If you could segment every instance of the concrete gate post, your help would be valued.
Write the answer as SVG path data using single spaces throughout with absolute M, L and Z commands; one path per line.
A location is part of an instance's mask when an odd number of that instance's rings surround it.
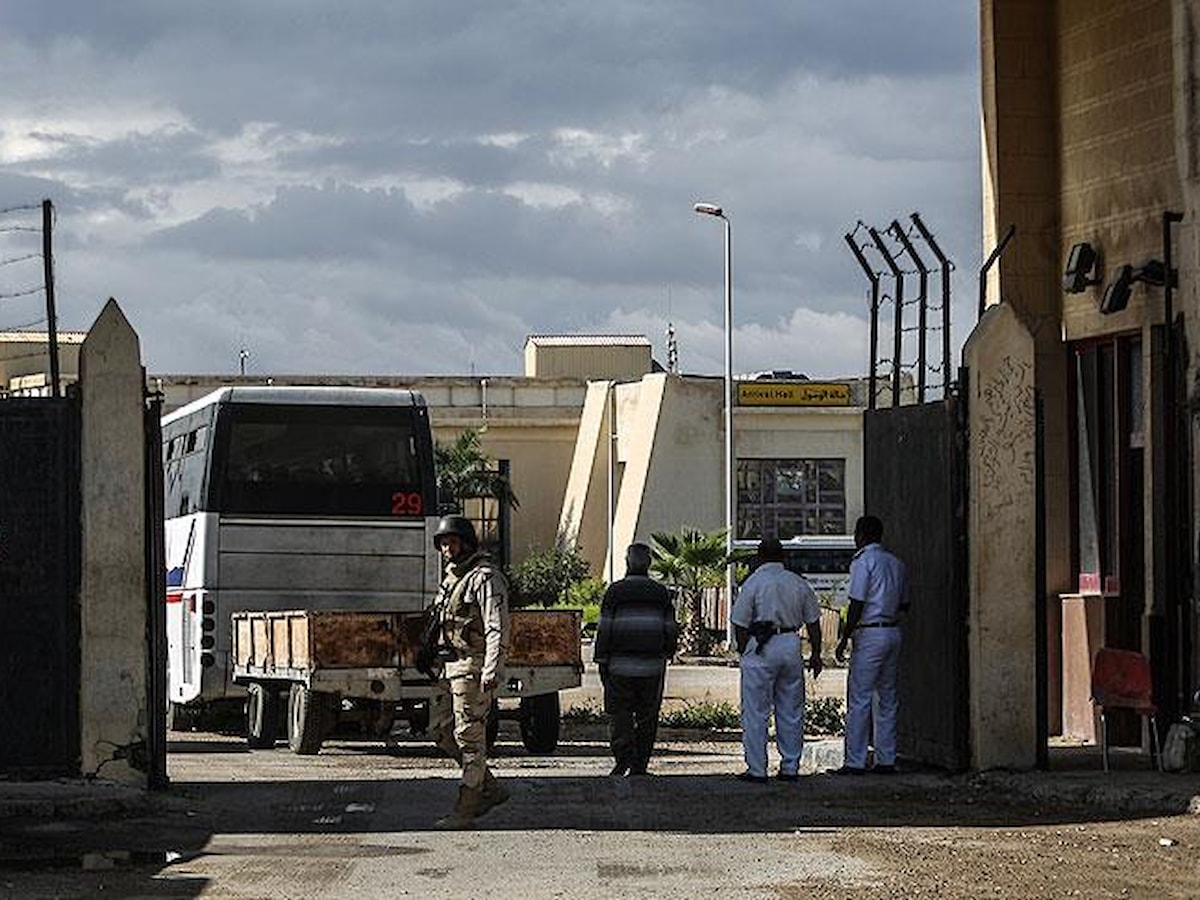
M 989 307 L 964 347 L 964 360 L 969 369 L 969 637 L 969 720 L 972 769 L 1035 767 L 1037 761 L 1036 695 L 1036 475 L 1035 349 L 1033 337 L 1008 303 Z
M 147 737 L 153 721 L 149 708 L 145 541 L 144 379 L 138 338 L 116 302 L 110 298 L 83 342 L 80 354 L 81 424 L 81 501 L 82 539 L 80 625 L 81 657 L 80 673 L 81 767 L 82 773 L 148 788 Z

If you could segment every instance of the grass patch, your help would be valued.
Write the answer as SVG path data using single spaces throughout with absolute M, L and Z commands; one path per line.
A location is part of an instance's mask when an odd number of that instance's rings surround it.
M 740 708 L 728 702 L 696 701 L 660 713 L 659 723 L 661 727 L 677 729 L 716 730 L 737 729 L 741 726 Z M 826 697 L 808 701 L 805 714 L 805 733 L 819 735 L 842 735 L 846 726 L 841 698 Z M 601 705 L 592 701 L 571 706 L 562 713 L 563 723 L 583 725 L 606 724 L 609 720 Z
M 692 702 L 660 714 L 660 726 L 668 728 L 717 730 L 740 728 L 741 720 L 740 710 L 731 703 L 725 702 L 698 701 Z

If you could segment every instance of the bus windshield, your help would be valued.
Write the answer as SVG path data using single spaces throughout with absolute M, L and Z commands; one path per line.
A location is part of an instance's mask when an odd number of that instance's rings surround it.
M 217 465 L 214 474 L 214 511 L 230 514 L 273 515 L 316 515 L 420 518 L 433 513 L 432 487 L 422 475 L 421 453 L 429 451 L 417 443 L 413 408 L 396 407 L 242 404 L 222 406 L 217 424 Z

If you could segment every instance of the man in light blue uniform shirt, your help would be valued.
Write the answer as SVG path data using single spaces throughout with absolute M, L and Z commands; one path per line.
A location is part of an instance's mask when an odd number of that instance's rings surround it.
M 873 703 L 876 699 L 874 721 L 875 774 L 895 773 L 896 755 L 897 683 L 901 641 L 900 616 L 909 609 L 909 589 L 907 568 L 897 557 L 882 547 L 883 524 L 876 516 L 862 516 L 856 524 L 855 539 L 858 550 L 851 564 L 849 590 L 850 604 L 845 631 L 834 652 L 838 661 L 843 661 L 848 641 L 853 637 L 853 648 L 847 685 L 847 708 L 844 764 L 836 774 L 857 775 L 866 773 Z
M 736 776 L 743 781 L 767 783 L 768 718 L 774 709 L 777 745 L 781 759 L 778 777 L 785 781 L 796 781 L 802 752 L 805 691 L 800 627 L 807 629 L 812 649 L 808 666 L 816 677 L 821 671 L 820 609 L 816 595 L 805 579 L 783 567 L 783 547 L 777 539 L 762 540 L 757 551 L 762 564 L 745 580 L 738 593 L 731 616 L 741 660 L 741 713 L 746 771 Z

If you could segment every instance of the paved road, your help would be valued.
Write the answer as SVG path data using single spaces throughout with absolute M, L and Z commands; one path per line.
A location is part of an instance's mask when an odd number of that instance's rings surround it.
M 242 741 L 213 735 L 174 735 L 169 763 L 173 786 L 156 811 L 92 822 L 72 819 L 0 821 L 0 898 L 43 898 L 424 898 L 695 898 L 802 900 L 890 897 L 1192 897 L 1200 895 L 1200 816 L 1112 815 L 983 789 L 977 780 L 927 773 L 858 778 L 811 776 L 796 784 L 745 785 L 730 776 L 740 768 L 740 742 L 667 733 L 649 779 L 610 778 L 602 727 L 569 725 L 559 754 L 534 757 L 521 750 L 513 723 L 505 722 L 496 767 L 514 795 L 470 832 L 447 834 L 430 831 L 430 823 L 454 801 L 457 771 L 422 742 L 402 741 L 394 745 L 335 742 L 316 757 L 296 757 L 284 750 L 248 751 Z

